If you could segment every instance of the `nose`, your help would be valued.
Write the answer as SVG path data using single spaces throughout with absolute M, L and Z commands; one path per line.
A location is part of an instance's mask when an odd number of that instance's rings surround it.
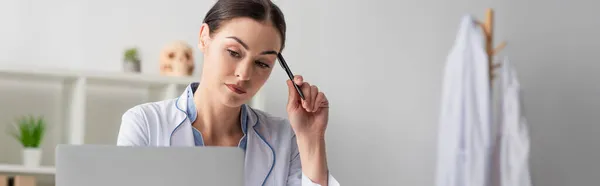
M 178 61 L 182 62 L 186 62 L 187 60 L 185 56 L 183 55 L 179 55 L 177 58 Z
M 249 80 L 253 72 L 252 65 L 251 65 L 252 63 L 248 61 L 245 61 L 243 62 L 237 64 L 235 74 L 239 80 Z

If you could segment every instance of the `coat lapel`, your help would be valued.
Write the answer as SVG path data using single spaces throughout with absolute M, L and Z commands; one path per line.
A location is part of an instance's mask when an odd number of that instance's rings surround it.
M 184 92 L 176 99 L 173 110 L 174 110 L 172 118 L 174 122 L 169 124 L 168 130 L 170 131 L 169 136 L 169 142 L 166 146 L 194 146 L 194 142 L 192 130 L 190 121 L 187 117 L 187 105 L 189 96 L 187 91 L 192 87 L 188 86 Z
M 268 142 L 269 137 L 267 135 L 265 123 L 261 123 L 260 119 L 255 111 L 248 107 L 247 111 L 249 116 L 248 121 L 249 128 L 248 133 L 248 145 L 246 150 L 245 173 L 245 183 L 248 185 L 263 185 L 270 176 L 274 166 L 276 156 L 272 147 Z

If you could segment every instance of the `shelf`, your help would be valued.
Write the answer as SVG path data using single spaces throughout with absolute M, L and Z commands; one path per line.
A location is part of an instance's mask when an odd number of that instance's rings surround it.
M 174 77 L 155 74 L 132 73 L 120 72 L 104 72 L 82 71 L 76 71 L 53 69 L 41 69 L 9 68 L 0 69 L 0 77 L 3 78 L 51 81 L 60 81 L 71 82 L 80 79 L 86 79 L 89 83 L 103 85 L 116 85 L 141 87 L 139 86 L 158 87 L 164 86 L 172 84 L 179 86 L 187 86 L 190 82 L 199 81 L 199 78 L 193 77 Z
M 5 173 L 26 174 L 36 174 L 49 175 L 53 175 L 56 173 L 56 169 L 53 167 L 48 166 L 32 167 L 26 167 L 21 165 L 13 164 L 0 164 L 0 173 Z
M 106 89 L 115 88 L 122 88 L 145 89 L 149 95 L 147 102 L 154 101 L 172 99 L 180 95 L 182 90 L 190 83 L 195 81 L 199 81 L 199 78 L 191 77 L 183 77 L 165 76 L 157 74 L 132 73 L 124 72 L 79 71 L 56 69 L 15 68 L 0 68 L 0 79 L 12 80 L 16 80 L 20 82 L 53 82 L 61 84 L 62 90 L 62 98 L 60 102 L 61 122 L 66 125 L 66 143 L 71 144 L 85 144 L 86 116 L 86 109 L 89 102 L 88 97 L 90 88 L 99 86 Z M 121 117 L 118 115 L 108 117 L 110 118 Z

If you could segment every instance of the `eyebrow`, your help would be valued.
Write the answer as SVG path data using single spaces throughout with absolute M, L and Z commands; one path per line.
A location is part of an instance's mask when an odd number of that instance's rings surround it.
M 247 50 L 249 50 L 249 48 L 247 44 L 245 43 L 240 39 L 234 36 L 228 36 L 230 37 L 226 37 L 232 39 L 236 41 L 240 44 Z M 269 51 L 265 51 L 260 54 L 263 55 L 270 54 L 274 55 L 277 55 L 278 53 L 276 51 L 270 50 Z

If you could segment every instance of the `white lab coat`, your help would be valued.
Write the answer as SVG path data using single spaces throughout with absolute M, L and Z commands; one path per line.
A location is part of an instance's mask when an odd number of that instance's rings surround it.
M 447 58 L 443 79 L 443 85 L 439 123 L 438 136 L 436 182 L 436 186 L 486 186 L 489 182 L 490 144 L 492 140 L 490 132 L 491 118 L 489 80 L 487 56 L 484 47 L 485 40 L 481 28 L 475 23 L 475 19 L 469 15 L 465 15 L 462 19 L 454 44 Z
M 521 90 L 516 71 L 510 63 L 507 57 L 502 61 L 500 77 L 501 79 L 500 87 L 501 95 L 501 103 L 502 107 L 500 114 L 499 140 L 499 173 L 498 177 L 501 186 L 532 186 L 529 169 L 529 158 L 530 150 L 529 131 L 522 106 Z
M 264 112 L 247 107 L 246 111 L 249 116 L 248 120 L 247 141 L 245 163 L 245 185 L 252 186 L 266 185 L 279 186 L 286 185 L 293 186 L 317 186 L 310 179 L 302 174 L 300 158 L 294 133 L 287 119 L 272 116 Z M 190 121 L 187 116 L 187 95 L 185 91 L 179 98 L 142 104 L 129 109 L 123 114 L 117 144 L 121 146 L 194 146 L 194 138 Z M 328 185 L 333 186 L 340 186 L 330 173 Z

